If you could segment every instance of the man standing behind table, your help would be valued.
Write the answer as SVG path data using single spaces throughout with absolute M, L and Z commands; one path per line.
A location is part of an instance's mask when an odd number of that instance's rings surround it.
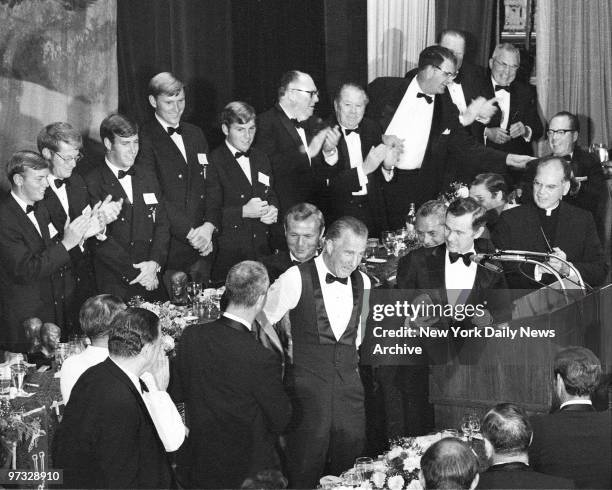
M 176 362 L 176 376 L 172 379 L 171 393 L 176 402 L 185 401 L 190 429 L 190 435 L 184 461 L 178 461 L 187 467 L 188 484 L 196 488 L 238 488 L 246 478 L 263 470 L 280 468 L 280 463 L 274 447 L 277 434 L 284 430 L 291 418 L 291 406 L 281 381 L 281 367 L 276 357 L 255 340 L 256 328 L 254 320 L 264 304 L 269 283 L 266 271 L 262 264 L 252 261 L 244 261 L 230 268 L 225 285 L 228 304 L 221 318 L 213 323 L 188 327 L 183 333 Z
M 293 364 L 287 367 L 286 384 L 293 402 L 294 418 L 286 437 L 287 443 L 286 453 L 288 474 L 291 488 L 314 488 L 328 463 L 331 474 L 339 474 L 354 464 L 354 459 L 362 453 L 365 440 L 365 415 L 363 386 L 359 375 L 357 349 L 361 342 L 361 316 L 364 309 L 364 291 L 370 288 L 370 278 L 356 269 L 365 253 L 368 231 L 364 224 L 354 217 L 345 217 L 336 221 L 328 228 L 322 253 L 314 259 L 288 269 L 271 287 L 263 310 L 268 321 L 275 324 L 289 311 L 293 344 Z
M 62 237 L 51 221 L 47 207 L 37 204 L 43 199 L 48 186 L 49 164 L 39 154 L 29 151 L 20 151 L 12 155 L 8 162 L 6 169 L 12 191 L 0 200 L 0 295 L 2 318 L 2 327 L 0 335 L 0 349 L 16 352 L 27 352 L 28 348 L 22 324 L 28 318 L 36 317 L 45 322 L 63 324 L 65 316 L 66 298 L 71 297 L 73 284 L 70 273 L 66 267 L 73 256 L 82 254 L 79 244 L 102 229 L 96 208 L 76 218 L 64 227 Z
M 154 174 L 142 166 L 134 166 L 134 161 L 139 147 L 138 126 L 122 114 L 111 114 L 100 124 L 100 136 L 105 148 L 105 162 L 100 164 L 85 177 L 91 199 L 98 200 L 110 194 L 114 200 L 122 200 L 122 208 L 118 219 L 107 227 L 105 236 L 99 237 L 94 245 L 94 261 L 98 290 L 117 296 L 126 301 L 133 296 L 138 295 L 150 300 L 166 299 L 165 291 L 160 282 L 159 274 L 166 261 L 169 239 L 169 225 L 164 201 Z
M 277 221 L 278 213 L 278 202 L 273 189 L 274 184 L 271 167 L 267 156 L 256 148 L 250 148 L 256 133 L 255 112 L 251 105 L 237 101 L 228 103 L 221 115 L 221 126 L 226 138 L 225 143 L 210 153 L 210 164 L 206 186 L 206 207 L 212 223 L 219 232 L 212 273 L 213 282 L 224 281 L 228 270 L 235 264 L 243 260 L 252 260 L 271 253 L 270 243 L 270 225 Z
M 135 166 L 147 168 L 155 174 L 160 185 L 170 224 L 170 240 L 168 252 L 167 269 L 164 275 L 164 281 L 169 290 L 171 274 L 177 270 L 187 272 L 193 281 L 208 283 L 211 265 L 212 239 L 214 228 L 206 214 L 205 199 L 206 195 L 205 184 L 208 161 L 208 144 L 201 130 L 194 125 L 181 121 L 185 106 L 185 93 L 184 84 L 171 73 L 163 72 L 154 76 L 149 83 L 149 102 L 155 111 L 155 118 L 143 126 L 140 132 L 140 148 Z

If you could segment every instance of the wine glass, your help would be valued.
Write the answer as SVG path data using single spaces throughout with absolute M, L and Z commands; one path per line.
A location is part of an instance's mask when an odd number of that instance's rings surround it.
M 368 481 L 372 475 L 373 469 L 373 462 L 372 458 L 368 457 L 359 457 L 356 458 L 354 467 L 360 481 Z
M 393 232 L 391 231 L 383 231 L 382 234 L 382 242 L 385 248 L 388 255 L 392 255 L 394 253 L 395 247 L 395 237 Z
M 603 164 L 604 162 L 608 161 L 609 157 L 609 150 L 605 147 L 603 143 L 592 143 L 589 148 L 590 152 L 594 154 L 598 158 L 599 162 Z
M 379 246 L 379 242 L 378 238 L 368 238 L 367 240 L 365 258 L 366 256 L 366 260 L 371 258 L 375 258 Z
M 10 387 L 12 374 L 9 366 L 5 367 L 0 367 L 0 395 L 4 395 L 8 394 Z
M 13 382 L 14 385 L 17 389 L 17 396 L 23 396 L 28 395 L 23 389 L 24 380 L 28 370 L 25 364 L 20 362 L 15 364 L 11 365 L 10 369 Z

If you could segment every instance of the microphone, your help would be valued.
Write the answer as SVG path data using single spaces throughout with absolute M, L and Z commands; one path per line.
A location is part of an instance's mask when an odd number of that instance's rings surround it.
M 503 272 L 503 269 L 497 265 L 489 261 L 492 259 L 491 254 L 472 254 L 470 257 L 470 261 L 484 267 L 488 270 L 494 272 L 499 273 Z
M 485 254 L 502 261 L 510 261 L 523 262 L 526 260 L 542 260 L 549 261 L 551 254 L 547 252 L 539 252 L 516 250 L 496 250 L 496 252 L 489 254 Z

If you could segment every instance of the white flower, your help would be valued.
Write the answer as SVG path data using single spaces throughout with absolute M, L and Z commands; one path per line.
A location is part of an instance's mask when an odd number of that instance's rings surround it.
M 422 490 L 422 487 L 419 479 L 415 479 L 411 481 L 406 488 L 408 489 L 406 490 Z
M 469 197 L 469 190 L 467 187 L 463 186 L 459 188 L 458 189 L 456 192 L 457 197 L 461 198 L 465 198 Z
M 402 452 L 404 451 L 402 447 L 398 446 L 397 446 L 393 448 L 387 453 L 387 458 L 390 460 L 394 459 L 401 456 Z
M 165 333 L 162 337 L 162 346 L 165 352 L 169 352 L 173 350 L 175 347 L 175 343 L 174 339 L 170 336 L 166 334 Z
M 404 481 L 403 477 L 400 475 L 396 475 L 394 476 L 389 478 L 387 484 L 390 490 L 401 490 L 403 487 L 405 482 Z
M 372 474 L 371 480 L 377 488 L 383 488 L 386 479 L 386 475 L 384 472 L 376 471 Z
M 405 459 L 403 463 L 403 469 L 407 471 L 411 471 L 415 469 L 416 468 L 420 468 L 420 456 L 416 456 L 412 455 L 411 456 Z

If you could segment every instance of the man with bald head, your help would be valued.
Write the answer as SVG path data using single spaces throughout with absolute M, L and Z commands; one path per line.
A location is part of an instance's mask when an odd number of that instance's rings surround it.
M 444 438 L 430 446 L 421 457 L 421 468 L 419 477 L 422 488 L 427 490 L 442 489 L 474 489 L 479 482 L 478 467 L 478 458 L 472 449 L 464 442 L 455 438 Z

